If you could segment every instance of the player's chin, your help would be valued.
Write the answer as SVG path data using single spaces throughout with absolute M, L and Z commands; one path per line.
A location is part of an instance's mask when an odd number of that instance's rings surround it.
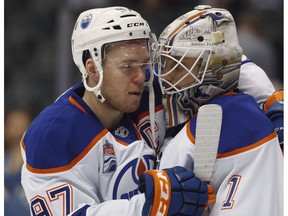
M 138 93 L 140 94 L 128 94 L 126 98 L 128 104 L 129 103 L 135 104 L 140 103 L 142 95 L 143 94 Z
M 132 103 L 127 104 L 129 103 L 126 104 L 125 112 L 127 113 L 131 113 L 137 111 L 137 109 L 138 109 L 140 105 L 140 101 L 138 102 L 135 101 Z

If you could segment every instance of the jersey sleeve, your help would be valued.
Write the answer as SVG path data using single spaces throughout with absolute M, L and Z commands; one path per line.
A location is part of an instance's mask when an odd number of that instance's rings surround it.
M 22 185 L 26 188 L 25 193 L 30 206 L 31 215 L 44 215 L 48 216 L 57 215 L 88 215 L 86 216 L 103 215 L 111 216 L 118 215 L 140 215 L 145 201 L 143 194 L 136 195 L 130 200 L 123 199 L 100 202 L 95 186 L 89 181 L 83 178 L 79 174 L 82 170 L 72 170 L 61 173 L 42 174 L 31 174 L 26 168 L 21 175 L 25 175 L 29 178 L 26 178 L 22 181 Z
M 95 203 L 90 205 L 84 205 L 81 207 L 70 213 L 69 216 L 83 216 L 81 215 L 90 216 L 100 215 L 115 216 L 121 216 L 126 215 L 124 216 L 142 215 L 143 202 L 144 203 L 145 202 L 145 198 L 144 194 L 140 194 L 135 196 L 130 200 L 124 200 L 126 199 L 118 200 L 113 200 L 104 202 L 100 204 Z
M 142 150 L 143 154 L 150 156 L 150 151 L 142 146 L 142 142 L 137 140 L 133 141 L 137 136 L 131 130 L 131 149 L 125 142 L 115 138 L 109 131 L 102 126 L 81 107 L 79 108 L 63 100 L 64 106 L 60 101 L 44 110 L 33 122 L 28 129 L 21 141 L 21 152 L 24 163 L 22 167 L 21 180 L 30 209 L 31 215 L 39 216 L 42 215 L 50 216 L 55 215 L 82 215 L 130 215 L 139 215 L 144 204 L 143 195 L 138 195 L 133 191 L 137 189 L 137 178 L 126 187 L 127 182 L 131 177 L 128 169 L 130 164 L 135 165 L 139 155 L 136 147 Z M 124 192 L 131 193 L 131 199 L 119 199 Z M 121 154 L 122 150 L 131 161 L 123 161 Z M 150 159 L 145 161 L 143 155 L 143 160 L 148 168 L 150 164 Z M 114 199 L 114 187 L 119 190 Z M 121 175 L 121 168 L 127 172 Z M 116 167 L 121 167 L 117 171 Z M 123 180 L 118 180 L 123 176 Z M 128 168 L 125 170 L 125 164 Z
M 272 83 L 269 79 L 267 75 L 264 70 L 263 70 L 245 56 L 243 56 L 242 59 L 240 71 L 240 75 L 238 85 L 238 89 L 243 93 L 253 96 L 257 102 L 260 106 L 261 108 L 264 102 L 265 102 L 267 98 L 275 92 L 275 89 Z

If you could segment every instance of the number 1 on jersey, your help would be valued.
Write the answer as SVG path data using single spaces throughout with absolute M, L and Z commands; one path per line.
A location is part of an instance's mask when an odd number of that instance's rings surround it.
M 224 202 L 223 203 L 221 210 L 230 209 L 232 209 L 235 201 L 234 202 L 234 197 L 238 188 L 239 184 L 241 180 L 241 176 L 237 175 L 235 175 L 231 177 L 228 183 L 229 183 L 229 190 L 226 198 Z

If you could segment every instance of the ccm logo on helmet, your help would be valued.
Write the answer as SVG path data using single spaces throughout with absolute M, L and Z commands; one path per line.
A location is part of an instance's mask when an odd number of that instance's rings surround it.
M 132 27 L 145 26 L 145 23 L 143 22 L 137 22 L 133 23 L 128 23 L 127 26 L 128 28 Z

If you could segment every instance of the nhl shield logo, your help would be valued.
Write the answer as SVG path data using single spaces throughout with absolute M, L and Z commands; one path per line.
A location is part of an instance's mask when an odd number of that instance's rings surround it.
M 103 146 L 103 173 L 110 173 L 115 171 L 117 166 L 116 156 L 115 153 L 114 148 L 112 144 L 107 141 L 109 140 L 105 140 L 105 144 Z
M 120 137 L 125 138 L 129 135 L 129 130 L 123 126 L 121 126 L 117 128 L 115 132 L 116 135 Z

